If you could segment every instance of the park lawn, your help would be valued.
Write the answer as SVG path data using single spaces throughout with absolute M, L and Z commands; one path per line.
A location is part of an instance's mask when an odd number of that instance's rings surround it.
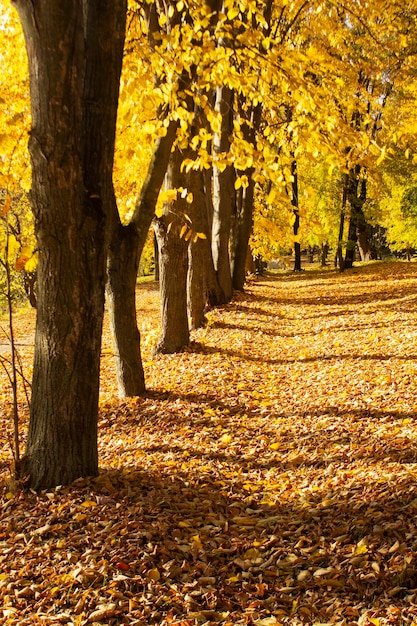
M 138 286 L 138 315 L 148 392 L 143 398 L 118 400 L 106 320 L 103 344 L 99 434 L 100 476 L 41 493 L 25 492 L 10 479 L 10 394 L 4 370 L 1 374 L 2 401 L 0 448 L 2 491 L 0 525 L 0 623 L 17 624 L 235 625 L 312 624 L 376 625 L 417 623 L 417 423 L 417 264 L 373 263 L 342 274 L 331 270 L 300 273 L 284 272 L 251 280 L 229 305 L 207 313 L 207 327 L 193 333 L 190 348 L 180 354 L 151 357 L 159 332 L 158 292 L 154 283 Z M 34 313 L 16 316 L 16 333 L 25 374 L 30 378 Z M 21 392 L 22 448 L 28 407 Z

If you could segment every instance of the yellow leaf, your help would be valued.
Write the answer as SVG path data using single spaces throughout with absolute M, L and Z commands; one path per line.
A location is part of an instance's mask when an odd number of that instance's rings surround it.
M 228 20 L 233 20 L 239 13 L 239 9 L 235 7 L 228 10 L 227 16 Z
M 211 127 L 214 133 L 215 133 L 219 134 L 221 131 L 221 119 L 218 115 L 218 117 L 213 117 L 210 122 Z
M 244 554 L 244 558 L 247 559 L 255 559 L 259 557 L 260 557 L 261 553 L 255 548 L 249 548 Z
M 161 27 L 162 27 L 166 24 L 167 20 L 166 14 L 164 13 L 162 13 L 158 18 L 158 22 Z
M 276 190 L 274 189 L 272 189 L 269 193 L 267 197 L 266 198 L 266 203 L 268 204 L 272 204 L 276 196 Z
M 191 537 L 192 548 L 193 548 L 196 550 L 201 550 L 203 547 L 200 536 L 198 534 L 196 535 Z
M 4 208 L 0 211 L 0 215 L 1 217 L 7 214 L 9 211 L 11 207 L 12 198 L 11 198 L 10 194 L 7 194 L 5 200 L 3 207 Z
M 232 436 L 229 434 L 223 434 L 221 438 L 221 443 L 226 444 L 227 444 L 231 443 L 232 439 Z
M 179 237 L 181 238 L 186 234 L 188 230 L 188 226 L 184 224 L 181 229 Z
M 278 450 L 280 448 L 280 444 L 279 442 L 275 442 L 271 444 L 269 445 L 271 446 L 269 446 L 271 450 Z
M 92 500 L 86 500 L 80 505 L 87 508 L 97 506 L 97 502 Z
M 226 582 L 229 584 L 237 582 L 239 582 L 239 577 L 235 576 L 232 576 L 228 578 L 227 577 Z
M 31 246 L 23 246 L 21 249 L 19 254 L 15 262 L 15 268 L 17 271 L 21 271 L 25 267 L 27 263 L 30 259 L 32 255 L 33 250 L 32 250 Z
M 38 254 L 36 251 L 36 253 L 32 255 L 25 265 L 25 270 L 30 273 L 35 271 L 37 267 L 38 263 Z
M 234 185 L 235 190 L 241 189 L 239 188 L 242 187 L 242 180 L 239 176 L 238 178 L 236 178 Z
M 147 574 L 147 579 L 150 580 L 156 581 L 160 580 L 160 573 L 158 569 L 156 568 L 152 568 L 154 569 L 149 570 Z

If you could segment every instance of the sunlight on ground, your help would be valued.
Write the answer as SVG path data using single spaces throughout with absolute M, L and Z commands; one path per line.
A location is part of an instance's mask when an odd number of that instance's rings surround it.
M 158 293 L 152 284 L 138 288 L 138 314 L 148 391 L 144 398 L 120 401 L 116 396 L 110 337 L 104 334 L 99 439 L 101 477 L 49 493 L 22 495 L 4 491 L 2 520 L 0 592 L 7 624 L 57 623 L 156 624 L 328 624 L 412 624 L 417 618 L 417 531 L 416 452 L 417 266 L 397 263 L 366 266 L 341 275 L 334 272 L 274 275 L 254 280 L 229 306 L 209 312 L 207 327 L 193 333 L 191 349 L 181 354 L 150 358 L 159 327 Z M 2 380 L 4 403 L 1 457 L 4 477 L 10 460 L 10 447 L 5 437 L 8 405 L 6 380 Z M 18 334 L 22 339 L 32 332 L 27 317 L 19 321 Z

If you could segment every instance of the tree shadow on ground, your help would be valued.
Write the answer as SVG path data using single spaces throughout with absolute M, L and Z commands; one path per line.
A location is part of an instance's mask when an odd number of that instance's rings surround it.
M 338 361 L 391 361 L 389 360 L 413 361 L 417 360 L 417 354 L 410 354 L 404 355 L 398 354 L 376 353 L 358 353 L 324 354 L 310 357 L 266 358 L 262 355 L 253 355 L 246 352 L 219 347 L 215 347 L 199 344 L 194 341 L 191 347 L 194 354 L 221 354 L 230 359 L 239 359 L 244 361 L 265 363 L 271 365 L 278 365 L 296 363 L 308 363 Z
M 351 609 L 356 606 L 360 610 L 389 607 L 409 601 L 417 586 L 415 551 L 417 547 L 416 506 L 413 480 L 399 484 L 387 484 L 369 477 L 359 476 L 355 484 L 335 486 L 331 493 L 319 490 L 302 500 L 282 498 L 273 504 L 267 504 L 256 494 L 247 493 L 244 480 L 232 479 L 219 473 L 175 473 L 156 467 L 153 472 L 132 466 L 119 470 L 104 470 L 89 492 L 99 499 L 104 495 L 113 499 L 106 511 L 108 519 L 117 519 L 127 511 L 130 522 L 117 545 L 121 555 L 146 552 L 148 569 L 157 569 L 161 578 L 157 583 L 176 588 L 175 610 L 179 617 L 185 617 L 191 611 L 228 611 L 237 619 L 247 612 L 251 603 L 254 618 L 278 611 L 292 619 L 332 619 L 337 606 L 342 607 L 340 615 L 353 625 Z M 141 561 L 136 557 L 125 577 L 137 579 Z M 186 595 L 196 589 L 193 602 L 187 606 Z M 197 593 L 200 588 L 206 588 L 206 593 Z

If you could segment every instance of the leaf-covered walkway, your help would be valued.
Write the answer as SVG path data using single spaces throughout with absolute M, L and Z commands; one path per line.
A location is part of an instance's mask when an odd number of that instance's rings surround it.
M 99 478 L 41 494 L 12 492 L 10 484 L 3 487 L 0 523 L 0 624 L 37 624 L 222 625 L 253 624 L 264 626 L 283 624 L 410 625 L 417 620 L 417 452 L 416 448 L 417 264 L 373 264 L 342 275 L 333 272 L 271 275 L 254 281 L 227 307 L 209 312 L 207 328 L 194 333 L 189 352 L 151 359 L 151 350 L 158 336 L 157 291 L 150 286 L 137 290 L 148 390 L 147 397 L 123 402 L 116 399 L 110 340 L 105 333 L 99 439 L 102 472 Z M 10 453 L 6 432 L 8 401 L 6 396 L 2 413 L 0 458 L 5 482 Z M 31 332 L 27 318 L 19 318 L 21 337 Z

